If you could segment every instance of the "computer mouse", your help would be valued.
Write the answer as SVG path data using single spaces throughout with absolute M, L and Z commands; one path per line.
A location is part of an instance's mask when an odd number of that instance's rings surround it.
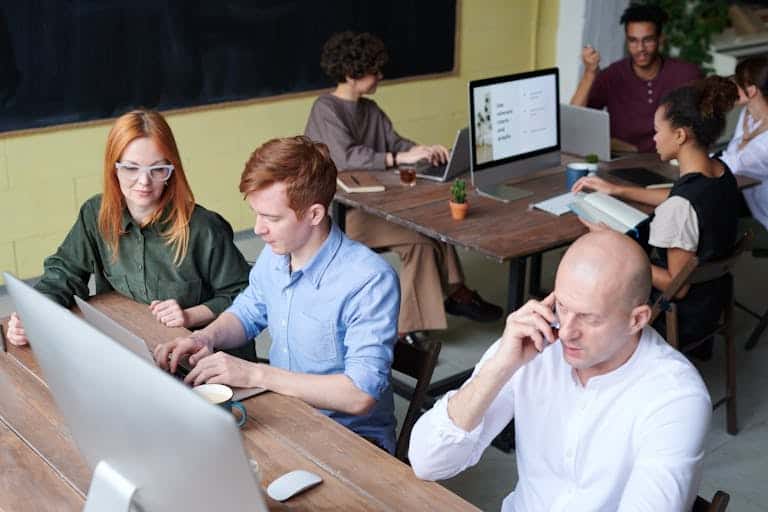
M 277 501 L 284 501 L 307 489 L 308 489 L 322 482 L 322 478 L 318 475 L 309 471 L 303 470 L 294 470 L 283 475 L 274 480 L 267 488 L 267 494 L 273 499 Z

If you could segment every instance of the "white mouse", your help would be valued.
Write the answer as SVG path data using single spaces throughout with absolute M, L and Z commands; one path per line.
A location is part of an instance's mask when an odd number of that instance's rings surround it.
M 308 489 L 322 482 L 322 478 L 316 474 L 305 470 L 294 470 L 283 475 L 274 480 L 267 488 L 267 494 L 273 499 L 277 501 L 284 501 L 307 489 Z

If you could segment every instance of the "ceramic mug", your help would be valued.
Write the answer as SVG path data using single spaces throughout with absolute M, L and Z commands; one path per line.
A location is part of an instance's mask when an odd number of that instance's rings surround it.
M 230 387 L 222 384 L 203 384 L 192 388 L 196 393 L 205 399 L 211 404 L 218 405 L 226 410 L 231 412 L 233 408 L 240 410 L 240 417 L 237 421 L 238 427 L 242 427 L 245 423 L 247 419 L 247 413 L 243 404 L 238 401 L 232 400 L 234 392 Z
M 567 164 L 565 172 L 566 176 L 566 186 L 568 191 L 570 191 L 575 183 L 581 178 L 587 176 L 589 172 L 597 172 L 597 164 L 578 162 Z

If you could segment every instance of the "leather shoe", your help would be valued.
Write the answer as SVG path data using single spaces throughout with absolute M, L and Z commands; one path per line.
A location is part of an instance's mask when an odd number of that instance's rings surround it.
M 446 299 L 444 303 L 445 311 L 451 315 L 462 316 L 466 317 L 474 321 L 487 323 L 499 320 L 502 316 L 503 312 L 502 308 L 498 306 L 485 301 L 476 291 L 464 287 L 454 293 Z

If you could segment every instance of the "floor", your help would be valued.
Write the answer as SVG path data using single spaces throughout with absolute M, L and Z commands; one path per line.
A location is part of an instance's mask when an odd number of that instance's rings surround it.
M 738 309 L 736 315 L 738 358 L 738 385 L 740 433 L 734 437 L 726 433 L 723 408 L 715 411 L 707 444 L 703 480 L 699 494 L 710 498 L 718 488 L 732 495 L 728 511 L 745 512 L 768 511 L 768 488 L 766 477 L 768 473 L 768 396 L 759 390 L 768 389 L 768 333 L 753 351 L 747 352 L 740 349 L 756 321 Z M 514 453 L 507 454 L 490 447 L 476 466 L 442 484 L 484 510 L 499 510 L 501 502 L 516 484 L 517 474 Z M 501 333 L 504 323 L 478 324 L 450 317 L 448 330 L 439 334 L 443 344 L 439 363 L 434 380 L 473 366 L 485 350 Z M 478 289 L 485 298 L 499 304 L 506 304 L 505 286 L 508 268 L 473 253 L 459 251 L 469 286 Z M 754 309 L 764 310 L 767 306 L 764 290 L 768 289 L 768 259 L 756 259 L 746 255 L 738 265 L 736 273 L 737 299 Z M 719 396 L 723 388 L 722 351 L 716 352 L 713 360 L 699 367 L 715 398 Z M 238 235 L 237 243 L 249 261 L 255 259 L 263 245 L 248 232 Z M 543 285 L 550 285 L 561 250 L 545 255 Z M 11 312 L 11 304 L 5 294 L 0 294 L 0 316 Z M 257 340 L 258 352 L 263 355 L 268 350 L 269 336 L 265 334 Z M 398 420 L 402 420 L 407 407 L 406 401 L 397 397 L 396 404 Z M 384 255 L 396 268 L 399 264 L 392 255 Z

